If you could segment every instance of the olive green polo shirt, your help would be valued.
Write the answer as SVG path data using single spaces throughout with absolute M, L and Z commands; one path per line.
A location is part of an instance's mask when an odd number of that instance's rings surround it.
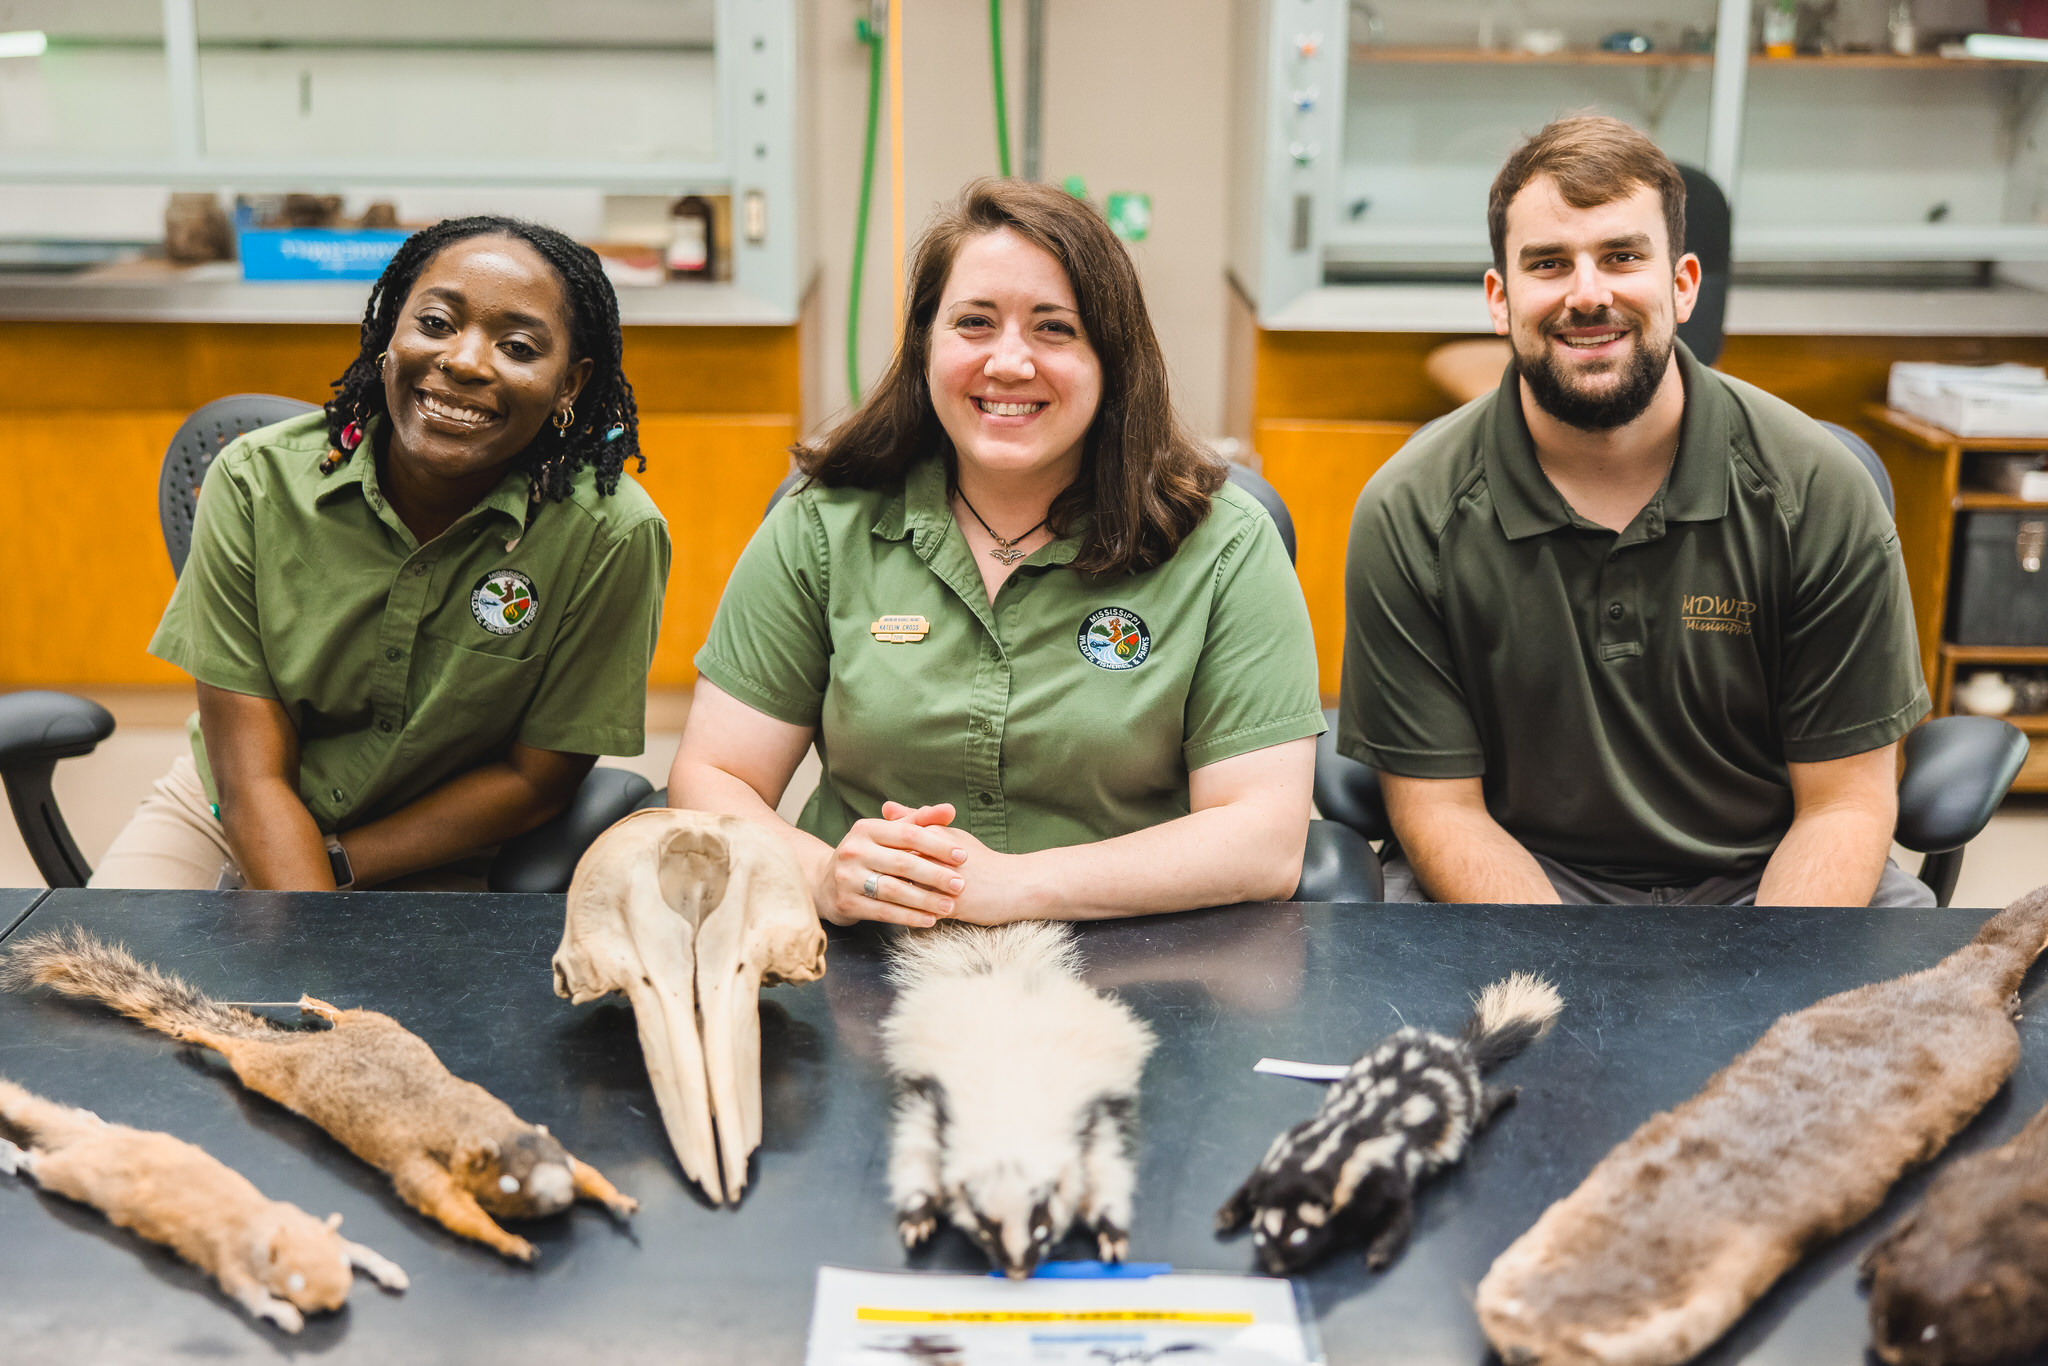
M 704 677 L 749 706 L 791 724 L 815 728 L 824 775 L 798 826 L 835 845 L 858 818 L 879 816 L 883 801 L 955 804 L 958 824 L 996 850 L 1018 853 L 1099 841 L 1187 815 L 1189 771 L 1240 754 L 1322 732 L 1313 641 L 1302 592 L 1271 519 L 1255 502 L 1229 485 L 1215 493 L 1209 515 L 1166 563 L 1142 574 L 1096 577 L 1071 570 L 1081 533 L 1045 544 L 1020 563 L 991 603 L 969 548 L 949 511 L 946 467 L 935 457 L 913 466 L 900 489 L 810 488 L 780 501 L 748 545 L 729 581 L 697 666 Z M 928 629 L 916 639 L 882 640 L 903 624 L 883 617 L 922 618 Z
M 1870 474 L 1831 434 L 1777 398 L 1702 366 L 1679 345 L 1686 400 L 1678 454 L 1661 490 L 1620 534 L 1574 514 L 1537 462 L 1512 366 L 1498 391 L 1464 406 L 1415 439 L 1368 482 L 1355 511 L 1349 551 L 1340 751 L 1388 773 L 1419 778 L 1482 777 L 1488 811 L 1525 847 L 1601 877 L 1636 885 L 1673 884 L 1760 865 L 1777 845 L 1793 815 L 1786 764 L 1848 757 L 1896 741 L 1929 710 L 1897 535 Z
M 514 472 L 437 539 L 420 546 L 380 492 L 373 453 L 378 432 L 331 474 L 318 469 L 329 448 L 323 414 L 315 412 L 244 435 L 222 450 L 205 477 L 197 507 L 191 552 L 149 651 L 215 688 L 281 701 L 299 734 L 301 796 L 323 832 L 345 830 L 388 814 L 466 770 L 504 756 L 512 742 L 569 753 L 635 755 L 643 748 L 646 677 L 658 631 L 670 551 L 666 525 L 648 496 L 627 476 L 611 497 L 598 496 L 592 471 L 581 470 L 568 501 L 532 503 L 528 476 Z M 190 726 L 194 757 L 210 798 L 218 798 L 195 715 Z

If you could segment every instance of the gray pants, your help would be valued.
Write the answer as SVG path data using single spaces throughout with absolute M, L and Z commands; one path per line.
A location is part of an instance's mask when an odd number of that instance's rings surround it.
M 1542 855 L 1531 852 L 1565 905 L 1676 905 L 1721 906 L 1752 905 L 1765 870 L 1730 876 L 1712 876 L 1696 884 L 1661 887 L 1639 887 L 1597 878 Z M 1933 907 L 1936 903 L 1932 890 L 1889 859 L 1869 904 L 1874 907 Z M 1406 858 L 1397 854 L 1385 864 L 1385 903 L 1419 903 L 1431 900 L 1422 891 Z

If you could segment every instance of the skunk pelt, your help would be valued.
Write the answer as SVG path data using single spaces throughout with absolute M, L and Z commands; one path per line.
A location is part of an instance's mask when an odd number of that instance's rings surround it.
M 1029 922 L 991 928 L 954 924 L 902 935 L 893 946 L 889 971 L 899 995 L 882 1028 L 886 1059 L 898 1090 L 888 1177 L 899 1231 L 906 1248 L 921 1245 L 947 1217 L 1013 1279 L 1025 1278 L 1076 1222 L 1095 1236 L 1102 1260 L 1121 1261 L 1127 1249 L 1135 1182 L 1134 1157 L 1139 1081 L 1155 1037 L 1124 1003 L 1082 984 L 1078 952 L 1065 925 Z
M 1414 1194 L 1421 1181 L 1461 1160 L 1472 1137 L 1518 1094 L 1514 1088 L 1487 1085 L 1481 1075 L 1545 1034 L 1564 1004 L 1551 983 L 1517 972 L 1481 991 L 1474 1013 L 1457 1038 L 1411 1027 L 1399 1029 L 1359 1059 L 1328 1090 L 1315 1115 L 1278 1136 L 1254 1172 L 1217 1213 L 1219 1236 L 1251 1227 L 1258 1258 L 1272 1275 L 1291 1274 L 1342 1245 L 1364 1241 L 1368 1267 L 1382 1270 L 1400 1255 L 1412 1229 Z

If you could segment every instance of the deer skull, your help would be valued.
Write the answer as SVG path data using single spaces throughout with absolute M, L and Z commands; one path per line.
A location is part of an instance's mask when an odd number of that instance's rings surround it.
M 795 859 L 771 831 L 743 819 L 696 811 L 653 809 L 630 814 L 602 833 L 580 860 L 569 892 L 564 936 L 552 962 L 556 992 L 578 1004 L 621 990 L 633 1005 L 644 1056 L 668 1134 L 685 1174 L 718 1202 L 736 1202 L 745 1188 L 748 1160 L 762 1138 L 758 989 L 763 985 L 814 980 L 824 972 L 825 938 Z

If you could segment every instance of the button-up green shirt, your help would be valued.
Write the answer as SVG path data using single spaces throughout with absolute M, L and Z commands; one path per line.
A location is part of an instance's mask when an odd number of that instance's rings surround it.
M 421 546 L 390 506 L 377 481 L 376 432 L 334 473 L 318 470 L 328 447 L 324 416 L 317 411 L 243 436 L 221 451 L 204 478 L 189 558 L 149 650 L 210 686 L 282 702 L 300 737 L 300 794 L 323 832 L 343 831 L 394 811 L 460 773 L 506 754 L 512 742 L 566 753 L 634 755 L 643 748 L 646 676 L 658 631 L 670 551 L 666 526 L 649 497 L 627 476 L 610 497 L 600 497 L 586 468 L 567 501 L 531 503 L 529 477 L 514 472 L 437 539 Z M 218 799 L 195 715 L 190 727 L 194 757 L 210 797 Z
M 1228 485 L 1213 496 L 1211 513 L 1166 563 L 1143 574 L 1094 577 L 1072 571 L 1080 533 L 1042 546 L 1019 564 L 992 601 L 949 509 L 946 467 L 934 457 L 912 466 L 901 489 L 810 488 L 779 503 L 740 557 L 696 664 L 703 676 L 748 706 L 792 724 L 816 728 L 824 775 L 798 826 L 835 845 L 858 818 L 878 816 L 883 801 L 955 804 L 960 825 L 996 850 L 1019 853 L 1109 839 L 1189 813 L 1188 771 L 1240 754 L 1322 732 L 1312 634 L 1301 589 L 1270 518 L 1253 500 Z
M 1928 711 L 1904 569 L 1893 525 L 1870 474 L 1831 434 L 1777 398 L 1704 367 L 1679 345 L 1686 400 L 1679 449 L 1663 487 L 1621 533 L 1586 521 L 1569 507 L 1537 461 L 1512 366 L 1499 389 L 1438 422 L 1371 478 L 1357 506 L 1350 541 L 1340 751 L 1389 773 L 1420 778 L 1482 777 L 1488 811 L 1524 846 L 1601 877 L 1639 885 L 1671 884 L 1758 866 L 1774 849 L 1793 816 L 1786 762 L 1824 762 L 1894 742 Z

